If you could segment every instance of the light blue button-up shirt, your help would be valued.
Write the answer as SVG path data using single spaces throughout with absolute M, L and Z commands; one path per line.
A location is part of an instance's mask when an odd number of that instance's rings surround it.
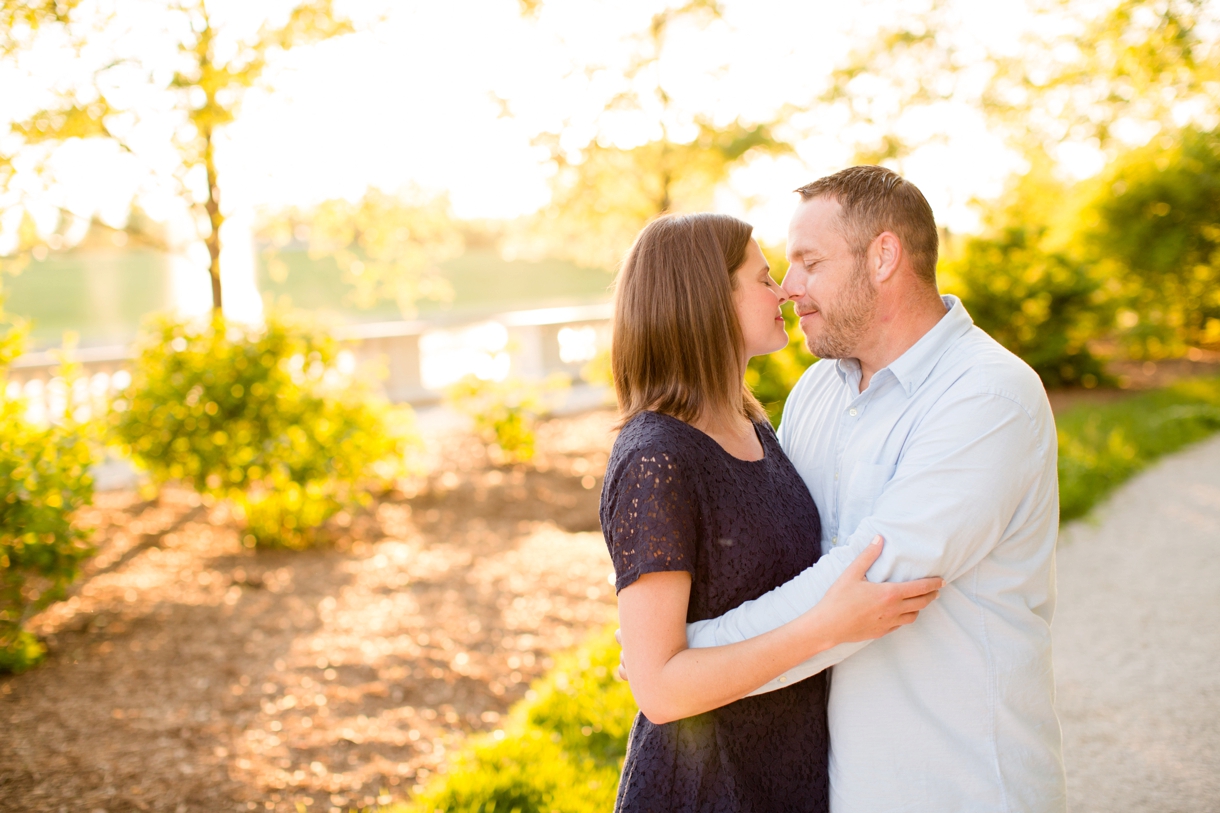
M 1054 598 L 1054 552 L 1058 531 L 1057 440 L 1047 398 L 1037 374 L 975 326 L 957 298 L 944 296 L 947 314 L 899 359 L 876 373 L 863 393 L 858 362 L 820 360 L 803 375 L 786 404 L 778 437 L 821 511 L 823 558 L 793 580 L 717 619 L 688 625 L 691 647 L 723 645 L 753 637 L 784 624 L 812 607 L 869 541 L 880 533 L 887 544 L 867 576 L 873 581 L 902 581 L 939 574 L 948 584 L 915 623 L 871 643 L 841 644 L 758 689 L 771 692 L 834 665 L 829 702 L 831 813 L 985 813 L 991 811 L 1046 813 L 1066 809 L 1060 730 L 1054 707 L 1050 627 Z

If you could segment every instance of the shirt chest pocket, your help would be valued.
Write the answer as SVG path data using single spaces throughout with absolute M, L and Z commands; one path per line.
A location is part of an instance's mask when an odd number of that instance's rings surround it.
M 847 483 L 847 488 L 842 500 L 843 506 L 839 528 L 840 539 L 850 535 L 856 531 L 860 523 L 871 514 L 878 496 L 894 474 L 895 466 L 891 464 L 875 464 L 858 462 L 853 465 Z

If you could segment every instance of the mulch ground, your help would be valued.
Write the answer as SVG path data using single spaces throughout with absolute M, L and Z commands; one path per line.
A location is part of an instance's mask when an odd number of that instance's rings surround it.
M 30 813 L 65 811 L 325 811 L 403 800 L 445 765 L 457 746 L 472 733 L 494 730 L 508 709 L 551 664 L 550 657 L 615 619 L 611 567 L 596 521 L 601 478 L 613 437 L 611 412 L 547 421 L 539 431 L 539 457 L 527 467 L 494 467 L 476 440 L 458 436 L 429 440 L 427 475 L 411 480 L 364 512 L 332 520 L 333 547 L 302 552 L 247 550 L 224 505 L 204 506 L 193 493 L 171 489 L 149 502 L 132 492 L 101 493 L 82 522 L 94 528 L 99 550 L 68 600 L 48 610 L 32 624 L 51 649 L 47 661 L 27 674 L 0 678 L 0 810 Z

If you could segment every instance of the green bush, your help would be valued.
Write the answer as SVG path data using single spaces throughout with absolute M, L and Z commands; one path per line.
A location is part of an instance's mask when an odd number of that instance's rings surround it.
M 628 686 L 613 676 L 620 651 L 608 629 L 581 648 L 561 658 L 554 669 L 533 687 L 531 696 L 514 709 L 502 731 L 476 739 L 463 751 L 447 774 L 438 776 L 413 804 L 396 808 L 401 813 L 492 813 L 600 812 L 612 809 L 630 728 L 637 710 Z
M 1175 451 L 1220 429 L 1220 378 L 1185 380 L 1167 388 L 1133 396 L 1115 403 L 1093 406 L 1077 406 L 1056 416 L 1059 442 L 1060 519 L 1066 521 L 1082 516 L 1119 484 L 1162 455 Z
M 32 424 L 25 417 L 26 405 L 19 400 L 7 400 L 0 386 L 0 582 L 0 672 L 20 672 L 39 662 L 46 650 L 23 626 L 30 616 L 64 597 L 67 586 L 76 578 L 81 562 L 92 553 L 87 531 L 72 524 L 75 512 L 92 501 L 92 481 L 88 471 L 95 457 L 85 432 L 70 420 L 45 427 Z M 7 365 L 21 348 L 19 331 L 12 330 L 0 336 L 0 385 Z
M 1047 387 L 1074 385 L 1095 386 L 1106 379 L 1102 362 L 1091 353 L 1089 341 L 1099 336 L 1106 317 L 1100 297 L 1101 286 L 1086 266 L 1063 253 L 1045 250 L 1040 244 L 1042 228 L 1012 225 L 990 232 L 987 236 L 967 238 L 951 260 L 945 261 L 941 270 L 949 282 L 945 290 L 958 295 L 975 323 L 1009 350 L 1023 359 L 1037 372 Z
M 958 295 L 976 324 L 1028 363 L 1040 376 L 1047 387 L 1074 385 L 1096 386 L 1107 381 L 1103 363 L 1092 352 L 1095 342 L 1108 336 L 1113 322 L 1113 285 L 1108 285 L 1102 271 L 1080 259 L 1073 245 L 1076 221 L 1067 214 L 1071 199 L 1068 188 L 1055 178 L 1049 166 L 1035 158 L 1030 171 L 1015 177 L 1001 197 L 982 211 L 984 230 L 977 236 L 946 240 L 937 272 L 942 292 Z
M 540 385 L 513 379 L 498 382 L 479 379 L 469 374 L 448 389 L 445 400 L 456 410 L 472 418 L 476 431 L 484 441 L 493 460 L 505 463 L 525 462 L 533 458 L 535 451 L 535 429 L 538 418 L 549 411 L 551 396 L 568 387 L 568 380 L 555 376 Z
M 1120 316 L 1123 342 L 1129 354 L 1156 358 L 1181 354 L 1187 345 L 1220 347 L 1220 130 L 1205 132 L 1190 130 L 1162 134 L 1147 145 L 1121 156 L 1089 185 L 1090 197 L 1079 216 L 1081 227 L 1078 238 L 1089 258 L 1108 269 L 1121 284 L 1124 311 Z
M 203 326 L 161 317 L 141 340 L 130 389 L 114 404 L 114 428 L 125 452 L 158 482 L 185 481 L 201 494 L 231 501 L 245 519 L 248 545 L 301 548 L 317 542 L 317 528 L 339 510 L 368 502 L 368 485 L 388 482 L 400 473 L 413 434 L 409 411 L 392 409 L 338 369 L 338 349 L 333 339 L 274 314 L 264 328 L 252 329 L 217 320 Z

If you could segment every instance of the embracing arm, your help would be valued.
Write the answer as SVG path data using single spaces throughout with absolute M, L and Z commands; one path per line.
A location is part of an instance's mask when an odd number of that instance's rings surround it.
M 691 584 L 690 574 L 682 570 L 646 573 L 619 593 L 619 608 L 624 661 L 631 663 L 631 688 L 641 710 L 652 723 L 660 724 L 717 708 L 740 698 L 816 654 L 830 649 L 837 643 L 875 638 L 910 622 L 937 596 L 938 581 L 915 582 L 903 585 L 870 584 L 864 576 L 883 548 L 879 538 L 851 563 L 817 606 L 771 631 L 732 645 L 698 649 L 687 649 L 685 624 Z
M 996 546 L 1042 469 L 1048 451 L 1030 416 L 1014 401 L 1000 394 L 962 395 L 945 404 L 922 425 L 906 447 L 894 473 L 877 498 L 872 512 L 844 541 L 795 578 L 758 599 L 745 603 L 720 618 L 688 625 L 688 639 L 692 648 L 728 644 L 754 637 L 789 622 L 821 601 L 835 580 L 875 534 L 884 535 L 888 545 L 867 574 L 871 581 L 897 581 L 939 574 L 949 583 L 975 566 Z M 806 677 L 843 660 L 866 645 L 858 642 L 824 651 L 788 675 L 790 680 Z

